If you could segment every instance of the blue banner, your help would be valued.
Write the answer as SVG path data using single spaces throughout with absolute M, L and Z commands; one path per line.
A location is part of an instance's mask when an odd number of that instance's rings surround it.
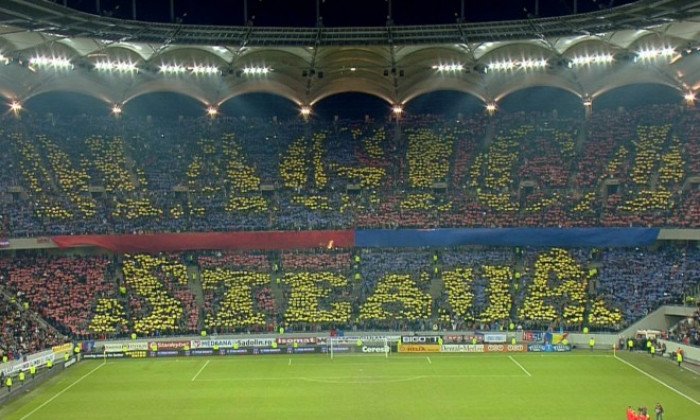
M 654 244 L 660 232 L 660 228 L 511 228 L 498 228 L 494 229 L 479 228 L 475 229 L 399 229 L 355 230 L 355 247 L 451 247 L 469 245 L 501 246 L 566 247 L 626 247 L 649 246 Z

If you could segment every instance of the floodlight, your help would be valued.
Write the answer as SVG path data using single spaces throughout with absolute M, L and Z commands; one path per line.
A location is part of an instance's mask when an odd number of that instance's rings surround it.
M 162 73 L 172 74 L 176 74 L 185 72 L 187 70 L 185 67 L 178 64 L 173 64 L 171 65 L 163 65 L 159 66 L 158 70 Z
M 272 69 L 268 67 L 258 66 L 254 66 L 250 67 L 245 67 L 243 70 L 243 74 L 248 75 L 265 75 L 269 73 Z
M 16 101 L 12 101 L 10 105 L 10 109 L 12 112 L 16 114 L 20 112 L 22 109 L 23 108 L 20 102 Z
M 392 112 L 397 116 L 402 114 L 403 113 L 403 109 L 401 105 L 397 104 L 395 104 L 392 108 Z
M 304 117 L 308 117 L 311 113 L 311 107 L 307 106 L 302 106 L 300 110 L 300 114 Z
M 444 72 L 457 72 L 462 71 L 464 70 L 464 66 L 462 64 L 458 63 L 455 63 L 451 64 L 442 64 L 434 65 L 431 67 L 441 73 Z
M 195 64 L 187 69 L 193 74 L 198 75 L 211 75 L 215 74 L 220 73 L 220 69 L 218 67 L 212 66 L 208 66 Z
M 207 109 L 207 114 L 208 114 L 210 118 L 214 118 L 218 113 L 218 109 L 217 108 L 213 106 L 209 106 Z
M 30 58 L 29 63 L 33 66 L 44 67 L 63 68 L 65 69 L 74 67 L 69 59 L 60 57 L 38 56 Z

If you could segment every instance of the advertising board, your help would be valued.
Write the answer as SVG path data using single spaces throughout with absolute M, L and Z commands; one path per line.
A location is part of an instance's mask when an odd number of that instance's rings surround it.
M 21 362 L 19 360 L 6 363 L 3 362 L 1 371 L 8 375 L 16 373 L 20 371 L 24 371 L 28 370 L 30 366 L 35 366 L 37 367 L 45 365 L 48 360 L 55 361 L 55 353 L 51 350 L 47 350 L 24 357 Z
M 148 342 L 148 349 L 152 349 L 154 344 L 157 345 L 158 351 L 169 350 L 183 350 L 190 347 L 190 340 L 183 340 L 179 341 L 166 341 Z
M 235 355 L 233 356 L 240 355 L 247 355 L 252 354 L 252 349 L 222 349 L 220 352 L 225 355 Z
M 300 347 L 296 348 L 288 348 L 288 351 L 291 350 L 290 353 L 298 354 L 309 353 L 316 353 L 321 352 L 321 347 Z
M 438 336 L 402 336 L 401 339 L 402 344 L 438 344 L 440 337 Z
M 386 339 L 386 341 L 390 343 L 396 343 L 401 336 L 395 335 L 365 335 L 363 336 L 354 335 L 350 336 L 343 336 L 333 337 L 334 344 L 349 344 L 354 345 L 359 339 L 363 344 L 378 343 L 384 343 Z M 319 342 L 321 342 L 320 337 L 319 336 Z
M 179 356 L 180 352 L 176 350 L 165 350 L 161 351 L 160 348 L 157 352 L 153 352 L 153 351 L 149 352 L 149 357 L 172 357 Z
M 73 352 L 72 351 L 72 343 L 66 343 L 61 345 L 55 346 L 52 347 L 52 352 L 56 354 L 57 353 Z
M 518 352 L 528 352 L 528 347 L 524 344 L 514 344 L 516 345 L 508 344 L 485 344 L 484 347 L 484 352 L 490 353 L 497 352 L 503 353 Z
M 532 344 L 528 346 L 528 352 L 566 352 L 571 351 L 571 345 L 563 345 L 559 344 L 557 345 L 547 344 Z
M 104 354 L 100 353 L 89 353 L 87 354 L 83 354 L 81 357 L 84 359 L 102 359 L 106 357 L 107 358 L 121 358 L 125 357 L 123 353 L 108 353 Z M 146 352 L 144 350 L 144 358 Z
M 276 342 L 280 345 L 291 345 L 295 343 L 302 344 L 317 344 L 317 337 L 278 337 Z
M 403 345 L 398 346 L 398 353 L 439 353 L 442 346 L 435 344 L 426 344 L 422 345 L 418 344 L 410 344 L 406 345 L 402 344 Z
M 362 353 L 383 353 L 381 354 L 387 353 L 390 351 L 389 346 L 362 346 L 361 349 Z
M 484 343 L 504 343 L 507 341 L 507 337 L 506 333 L 501 333 L 479 332 L 476 333 L 477 337 L 481 337 Z
M 531 331 L 527 330 L 522 332 L 522 340 L 528 342 L 540 342 L 544 341 L 545 337 L 545 332 L 541 331 Z
M 267 355 L 270 354 L 281 354 L 283 353 L 283 349 L 277 348 L 257 348 L 253 350 L 253 354 Z
M 197 340 L 190 340 L 190 349 L 209 348 L 216 346 L 220 348 L 233 348 L 236 343 L 240 347 L 271 347 L 275 339 L 273 338 L 252 338 L 248 339 L 219 339 Z
M 140 341 L 133 342 L 124 342 L 108 343 L 104 344 L 104 351 L 108 353 L 119 353 L 123 352 L 123 347 L 126 346 L 126 351 L 147 351 L 149 343 Z
M 449 344 L 441 346 L 440 352 L 447 353 L 484 353 L 484 345 L 480 344 L 475 345 L 455 344 Z

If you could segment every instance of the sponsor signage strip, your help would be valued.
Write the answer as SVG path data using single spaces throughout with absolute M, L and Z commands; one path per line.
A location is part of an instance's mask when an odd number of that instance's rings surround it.
M 403 344 L 398 347 L 398 353 L 439 353 L 441 346 L 436 344 L 427 344 L 423 345 L 409 344 L 407 345 Z

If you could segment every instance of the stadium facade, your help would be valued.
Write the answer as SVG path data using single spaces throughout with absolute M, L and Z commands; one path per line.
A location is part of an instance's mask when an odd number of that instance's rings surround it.
M 337 93 L 359 92 L 383 98 L 399 114 L 403 105 L 422 94 L 442 90 L 457 90 L 478 97 L 492 111 L 497 109 L 499 100 L 516 91 L 535 86 L 549 86 L 572 92 L 589 111 L 598 96 L 618 87 L 641 83 L 666 84 L 679 92 L 679 101 L 692 102 L 700 85 L 698 31 L 699 1 L 645 0 L 610 10 L 565 17 L 479 24 L 461 23 L 450 25 L 359 28 L 276 28 L 195 26 L 124 21 L 77 12 L 46 1 L 5 0 L 0 8 L 0 51 L 5 65 L 0 70 L 0 94 L 17 107 L 32 97 L 52 92 L 77 92 L 99 98 L 118 112 L 129 101 L 152 92 L 173 92 L 199 99 L 214 115 L 221 104 L 241 94 L 260 92 L 284 96 L 307 111 L 317 102 Z M 97 272 L 98 286 L 112 291 L 113 299 L 103 299 L 90 327 L 83 315 L 72 333 L 117 332 L 112 324 L 128 325 L 118 301 L 130 290 L 143 290 L 143 300 L 161 298 L 161 290 L 140 289 L 145 272 L 168 269 L 180 287 L 180 298 L 188 303 L 187 325 L 181 331 L 194 332 L 201 326 L 227 326 L 212 317 L 204 324 L 192 293 L 187 290 L 187 255 L 174 255 L 173 261 L 140 255 L 120 268 L 131 267 L 120 294 Z M 555 297 L 584 296 L 588 279 L 596 276 L 600 257 L 574 250 L 584 265 L 562 250 L 505 257 L 477 250 L 472 256 L 468 252 L 405 254 L 406 261 L 433 261 L 434 279 L 443 279 L 436 262 L 450 254 L 453 268 L 492 258 L 505 269 L 496 270 L 488 263 L 481 278 L 504 287 L 491 294 L 488 302 L 507 302 L 513 257 L 533 266 L 540 260 L 584 280 L 559 287 Z M 401 260 L 401 252 L 393 250 L 388 259 L 380 249 L 407 245 L 372 242 L 366 232 L 347 232 L 341 237 L 312 238 L 304 248 L 327 248 L 328 254 L 297 257 L 279 253 L 274 258 L 304 267 L 308 261 L 355 276 L 358 291 L 364 278 L 373 279 L 366 287 L 377 295 L 372 261 Z M 603 255 L 608 265 L 637 258 L 652 268 L 662 267 L 672 277 L 671 268 L 686 265 L 686 256 L 667 251 L 641 257 L 630 249 Z M 163 321 L 167 332 L 176 331 L 170 309 L 182 310 L 181 301 L 167 298 L 158 317 L 144 317 L 129 325 L 147 336 L 162 327 L 147 324 Z M 577 300 L 573 312 L 566 314 L 574 325 L 581 326 L 586 308 L 597 308 L 600 325 L 617 324 L 622 315 L 606 308 L 603 301 Z M 109 266 L 108 258 L 84 256 L 78 263 L 68 258 L 50 262 L 53 270 L 77 270 L 76 278 Z M 100 246 L 71 234 L 57 240 L 44 237 L 7 242 L 11 249 L 52 247 L 51 240 L 62 246 Z M 212 273 L 229 258 L 244 260 L 243 267 L 257 267 L 277 274 L 276 262 L 257 254 L 236 256 L 204 255 L 202 261 L 212 261 Z M 387 276 L 384 281 L 390 290 L 393 280 L 424 300 L 411 318 L 423 320 L 432 317 L 429 292 L 413 286 L 410 277 Z M 697 240 L 697 228 L 676 233 L 653 230 L 651 240 Z M 305 288 L 315 272 L 291 273 L 284 282 L 307 294 L 317 286 Z M 483 312 L 494 320 L 504 320 L 516 312 L 510 306 L 486 305 Z M 351 263 L 351 253 L 334 248 L 381 248 L 364 254 L 367 273 L 358 271 L 359 259 Z M 232 328 L 277 322 L 274 304 L 262 322 L 251 313 Z M 532 283 L 529 291 L 519 294 L 524 313 L 531 310 L 526 297 L 546 292 L 546 269 L 543 284 Z M 682 275 L 676 277 L 673 299 L 680 298 L 688 282 Z M 222 278 L 213 278 L 204 300 L 213 302 Z M 269 274 L 244 280 L 259 288 L 272 283 Z M 17 286 L 43 277 L 17 270 Z M 105 156 L 108 149 L 102 141 L 93 140 L 94 155 Z M 351 304 L 341 302 L 339 320 L 349 321 Z M 256 297 L 256 302 L 273 302 L 269 289 Z M 281 231 L 279 237 L 264 240 L 282 251 Z M 696 253 L 689 253 L 687 273 L 693 273 Z M 627 273 L 625 266 L 608 277 L 613 282 Z M 452 277 L 471 278 L 471 272 L 452 271 Z M 449 313 L 437 311 L 445 325 L 452 319 Z M 368 303 L 366 319 L 379 318 Z M 639 319 L 647 308 L 640 308 L 630 319 Z M 381 240 L 391 235 L 369 231 Z M 310 322 L 301 311 L 297 322 Z M 280 281 L 274 290 L 282 301 Z M 50 298 L 58 301 L 64 286 Z M 670 299 L 664 291 L 657 291 L 660 299 Z M 516 248 L 524 243 L 497 243 Z M 193 249 L 191 240 L 182 248 L 167 250 Z M 231 139 L 228 150 L 239 153 Z M 92 304 L 82 309 L 92 317 Z M 432 234 L 420 225 L 419 235 Z M 239 302 L 254 304 L 248 295 Z M 50 141 L 44 140 L 44 148 L 52 150 Z M 539 316 L 536 299 L 532 315 Z M 132 239 L 154 240 L 131 234 Z M 666 139 L 667 131 L 653 135 Z M 31 162 L 36 153 L 22 157 Z M 259 178 L 252 189 L 261 190 Z M 349 283 L 335 279 L 339 287 Z M 327 323 L 336 319 L 318 318 Z M 16 143 L 27 144 L 18 136 Z M 650 245 L 646 242 L 625 246 Z M 427 246 L 423 241 L 413 248 Z M 135 246 L 133 253 L 145 248 Z

